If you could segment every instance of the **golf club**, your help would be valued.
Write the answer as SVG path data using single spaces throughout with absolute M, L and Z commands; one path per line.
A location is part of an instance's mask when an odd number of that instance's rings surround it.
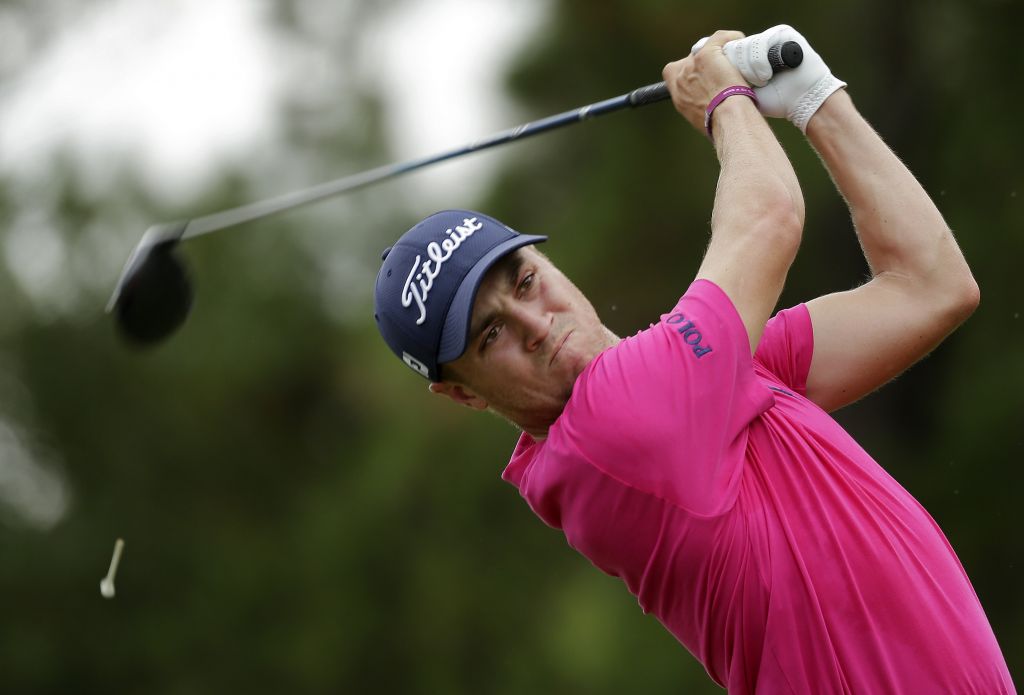
M 379 167 L 269 199 L 187 220 L 155 225 L 147 230 L 127 261 L 106 309 L 108 313 L 113 313 L 122 336 L 136 345 L 153 344 L 165 338 L 183 324 L 191 307 L 193 293 L 187 270 L 175 250 L 180 241 L 259 219 L 361 188 L 444 161 L 513 141 L 622 109 L 637 107 L 667 99 L 669 93 L 664 81 L 636 89 L 628 93 L 508 129 L 478 141 L 434 155 Z M 769 49 L 768 56 L 774 72 L 799 66 L 804 58 L 798 42 L 789 41 Z

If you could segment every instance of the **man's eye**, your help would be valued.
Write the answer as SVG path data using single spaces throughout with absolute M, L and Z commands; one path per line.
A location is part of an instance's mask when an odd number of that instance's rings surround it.
M 486 347 L 493 342 L 497 338 L 500 333 L 500 326 L 496 325 L 490 328 L 486 335 L 483 343 L 483 347 Z
M 520 292 L 524 292 L 529 289 L 532 285 L 534 280 L 534 273 L 529 273 L 524 277 L 520 283 L 519 288 Z

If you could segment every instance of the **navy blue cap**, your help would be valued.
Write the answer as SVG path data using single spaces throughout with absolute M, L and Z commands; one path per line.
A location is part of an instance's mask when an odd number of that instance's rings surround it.
M 392 351 L 416 372 L 434 382 L 441 380 L 439 365 L 456 359 L 464 353 L 467 345 L 472 310 L 478 288 L 488 269 L 501 258 L 521 247 L 545 241 L 548 237 L 522 235 L 489 216 L 469 210 L 446 210 L 427 217 L 407 232 L 391 247 L 385 251 L 375 290 L 375 316 L 380 333 Z

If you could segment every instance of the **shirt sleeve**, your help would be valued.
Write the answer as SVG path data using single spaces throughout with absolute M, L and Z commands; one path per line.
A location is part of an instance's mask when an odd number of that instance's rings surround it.
M 802 395 L 806 395 L 806 383 L 813 353 L 813 332 L 811 319 L 806 305 L 802 304 L 779 312 L 767 323 L 760 342 L 754 356 L 754 362 L 774 376 L 779 382 Z
M 605 474 L 625 484 L 698 514 L 715 514 L 732 505 L 742 469 L 748 424 L 774 403 L 771 393 L 755 376 L 746 329 L 728 296 L 711 281 L 697 280 L 669 313 L 663 315 L 658 323 L 601 354 L 579 378 L 566 413 L 553 430 L 559 446 L 575 453 Z

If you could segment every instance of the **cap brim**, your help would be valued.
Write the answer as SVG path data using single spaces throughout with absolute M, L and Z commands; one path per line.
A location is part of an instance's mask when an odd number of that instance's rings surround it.
M 496 246 L 483 256 L 467 274 L 461 283 L 447 311 L 437 354 L 437 361 L 439 365 L 456 359 L 464 353 L 468 342 L 468 337 L 473 307 L 478 288 L 485 274 L 498 260 L 519 248 L 546 241 L 546 236 L 520 234 Z

